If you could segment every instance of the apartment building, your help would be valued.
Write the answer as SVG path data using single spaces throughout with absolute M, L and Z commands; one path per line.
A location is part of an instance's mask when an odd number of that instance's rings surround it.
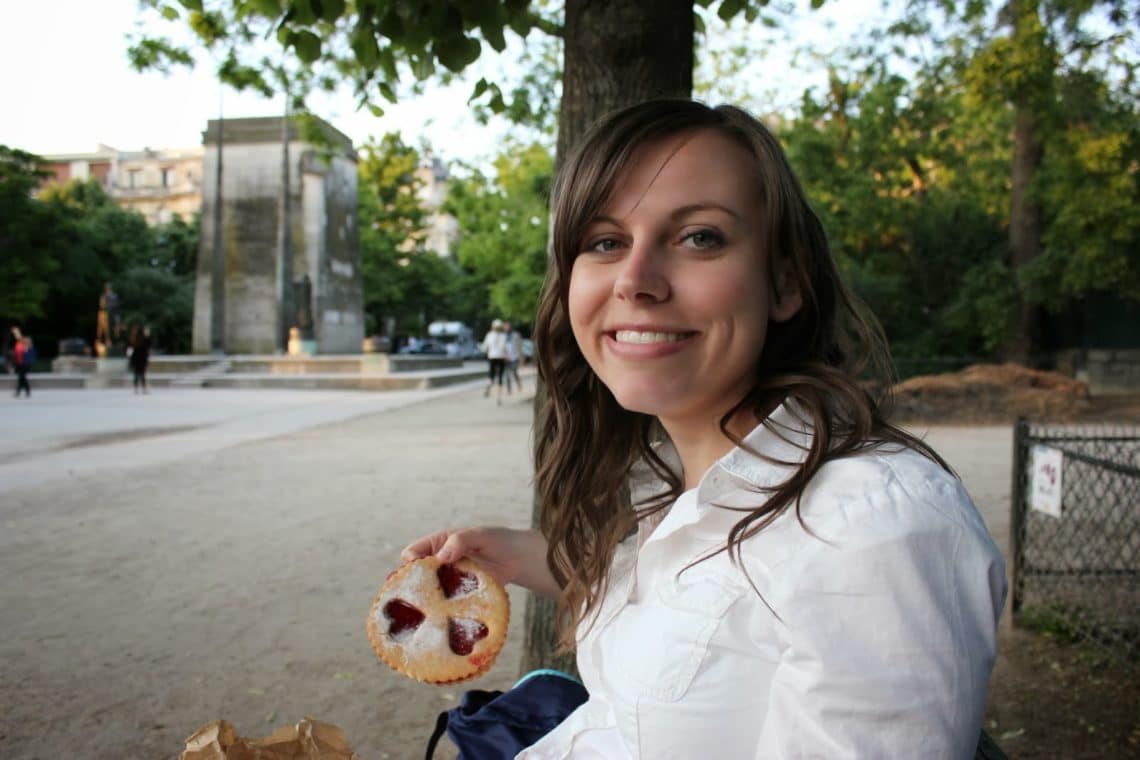
M 122 151 L 101 144 L 91 153 L 47 155 L 43 168 L 50 173 L 49 182 L 65 182 L 75 179 L 83 180 L 96 179 L 119 206 L 140 212 L 151 225 L 169 223 L 176 215 L 188 221 L 202 206 L 202 161 L 203 151 L 202 147 L 156 150 L 148 148 L 138 151 Z

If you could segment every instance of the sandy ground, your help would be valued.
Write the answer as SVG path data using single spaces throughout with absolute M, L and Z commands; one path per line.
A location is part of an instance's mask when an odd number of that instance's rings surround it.
M 429 402 L 269 438 L 193 453 L 177 461 L 60 478 L 0 495 L 0 615 L 0 758 L 177 758 L 186 736 L 211 718 L 226 717 L 245 735 L 258 736 L 308 715 L 339 724 L 364 758 L 418 758 L 437 713 L 455 702 L 457 691 L 416 684 L 381 665 L 368 646 L 363 623 L 373 596 L 408 540 L 448 524 L 474 521 L 524 525 L 529 518 L 529 402 L 515 397 L 501 408 L 470 390 Z M 506 688 L 516 676 L 521 626 L 517 625 L 498 666 L 475 687 Z M 145 451 L 147 438 L 116 444 Z
M 9 450 L 0 473 L 0 611 L 0 758 L 176 758 L 190 732 L 209 720 L 224 716 L 244 735 L 259 736 L 307 715 L 338 724 L 363 758 L 419 758 L 438 711 L 453 706 L 461 690 L 420 685 L 390 671 L 376 660 L 364 634 L 364 619 L 375 592 L 408 540 L 442 526 L 474 523 L 527 524 L 530 511 L 530 398 L 513 397 L 501 407 L 470 389 L 312 427 L 296 425 L 239 440 L 213 437 L 214 446 L 194 445 L 175 458 L 146 458 L 162 441 L 161 431 L 138 422 L 140 433 L 113 442 L 88 440 L 99 448 L 111 444 L 116 465 L 43 477 L 43 459 L 85 447 L 67 445 L 66 424 L 58 423 L 51 442 L 21 456 Z M 959 469 L 1004 551 L 1007 543 L 1010 436 L 1009 427 L 932 429 L 928 439 Z M 514 594 L 515 617 L 507 647 L 491 674 L 462 688 L 507 688 L 517 676 L 523 597 Z M 22 486 L 20 466 L 40 474 Z M 223 425 L 191 416 L 184 425 Z M 12 401 L 5 400 L 0 412 L 12 420 Z

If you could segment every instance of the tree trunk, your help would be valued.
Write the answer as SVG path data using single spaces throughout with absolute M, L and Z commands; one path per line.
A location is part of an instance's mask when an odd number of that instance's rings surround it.
M 690 97 L 692 89 L 694 28 L 692 0 L 566 0 L 564 15 L 564 57 L 557 154 L 559 165 L 589 126 L 608 112 L 649 98 L 665 96 Z
M 612 110 L 654 97 L 690 97 L 692 88 L 694 28 L 692 0 L 566 0 L 564 16 L 564 64 L 556 163 L 558 167 L 592 123 Z M 530 593 L 525 612 L 526 635 L 521 673 L 545 666 L 575 673 L 573 654 L 555 655 L 557 639 L 554 623 L 555 604 Z M 541 386 L 536 395 L 536 413 L 544 396 Z M 532 517 L 534 527 L 539 526 L 537 507 Z
M 1044 150 L 1037 132 L 1035 116 L 1030 108 L 1024 105 L 1018 105 L 1015 116 L 1009 240 L 1011 270 L 1015 275 L 1038 256 L 1042 246 L 1042 212 L 1032 193 L 1033 178 L 1043 159 Z M 1041 307 L 1028 301 L 1020 285 L 1018 285 L 1012 333 L 1006 347 L 1007 358 L 1029 366 L 1040 365 L 1045 350 L 1043 329 L 1044 313 Z
M 1010 269 L 1014 276 L 1017 296 L 1012 317 L 1012 330 L 1006 342 L 1005 351 L 1006 358 L 1029 366 L 1042 364 L 1045 349 L 1044 336 L 1044 309 L 1029 301 L 1017 278 L 1023 268 L 1038 256 L 1042 247 L 1043 213 L 1033 193 L 1034 178 L 1044 158 L 1039 111 L 1048 100 L 1052 71 L 1047 67 L 1038 66 L 1026 71 L 1014 93 L 1015 117 L 1011 174 L 1011 195 L 1009 245 Z M 1050 56 L 1036 0 L 1009 0 L 1006 8 L 1015 50 L 1021 51 L 1018 57 L 1023 60 L 1042 61 Z

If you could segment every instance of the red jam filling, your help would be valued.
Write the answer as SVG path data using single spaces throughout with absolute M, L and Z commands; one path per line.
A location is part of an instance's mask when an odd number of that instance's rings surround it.
M 425 619 L 425 614 L 415 607 L 399 599 L 392 599 L 383 607 L 383 614 L 391 621 L 388 634 L 394 637 L 406 632 L 414 631 Z
M 479 586 L 478 578 L 474 574 L 462 571 L 451 565 L 444 564 L 439 566 L 437 573 L 438 578 L 445 597 L 449 599 L 456 596 L 470 594 L 477 590 Z
M 455 654 L 463 656 L 471 654 L 477 642 L 488 636 L 489 632 L 487 626 L 478 620 L 462 618 L 449 618 L 448 623 L 450 648 Z

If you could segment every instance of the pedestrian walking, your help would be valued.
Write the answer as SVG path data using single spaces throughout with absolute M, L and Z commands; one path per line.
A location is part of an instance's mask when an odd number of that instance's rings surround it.
M 18 326 L 12 325 L 9 330 L 4 336 L 4 343 L 3 348 L 5 371 L 7 373 L 15 373 L 16 369 L 15 355 L 22 340 L 22 334 Z
M 486 334 L 481 346 L 489 361 L 489 375 L 488 384 L 484 391 L 484 397 L 488 397 L 493 387 L 496 389 L 496 401 L 501 406 L 504 387 L 504 375 L 507 353 L 507 336 L 504 330 L 504 323 L 499 319 L 494 319 L 490 330 Z
M 135 394 L 148 394 L 146 374 L 151 346 L 150 332 L 149 327 L 136 325 L 132 328 L 128 348 L 128 361 L 133 373 L 133 390 Z
M 15 395 L 18 399 L 22 390 L 26 397 L 30 397 L 31 388 L 28 376 L 37 357 L 37 353 L 32 338 L 24 334 L 17 344 L 14 357 L 14 363 L 17 380 Z

